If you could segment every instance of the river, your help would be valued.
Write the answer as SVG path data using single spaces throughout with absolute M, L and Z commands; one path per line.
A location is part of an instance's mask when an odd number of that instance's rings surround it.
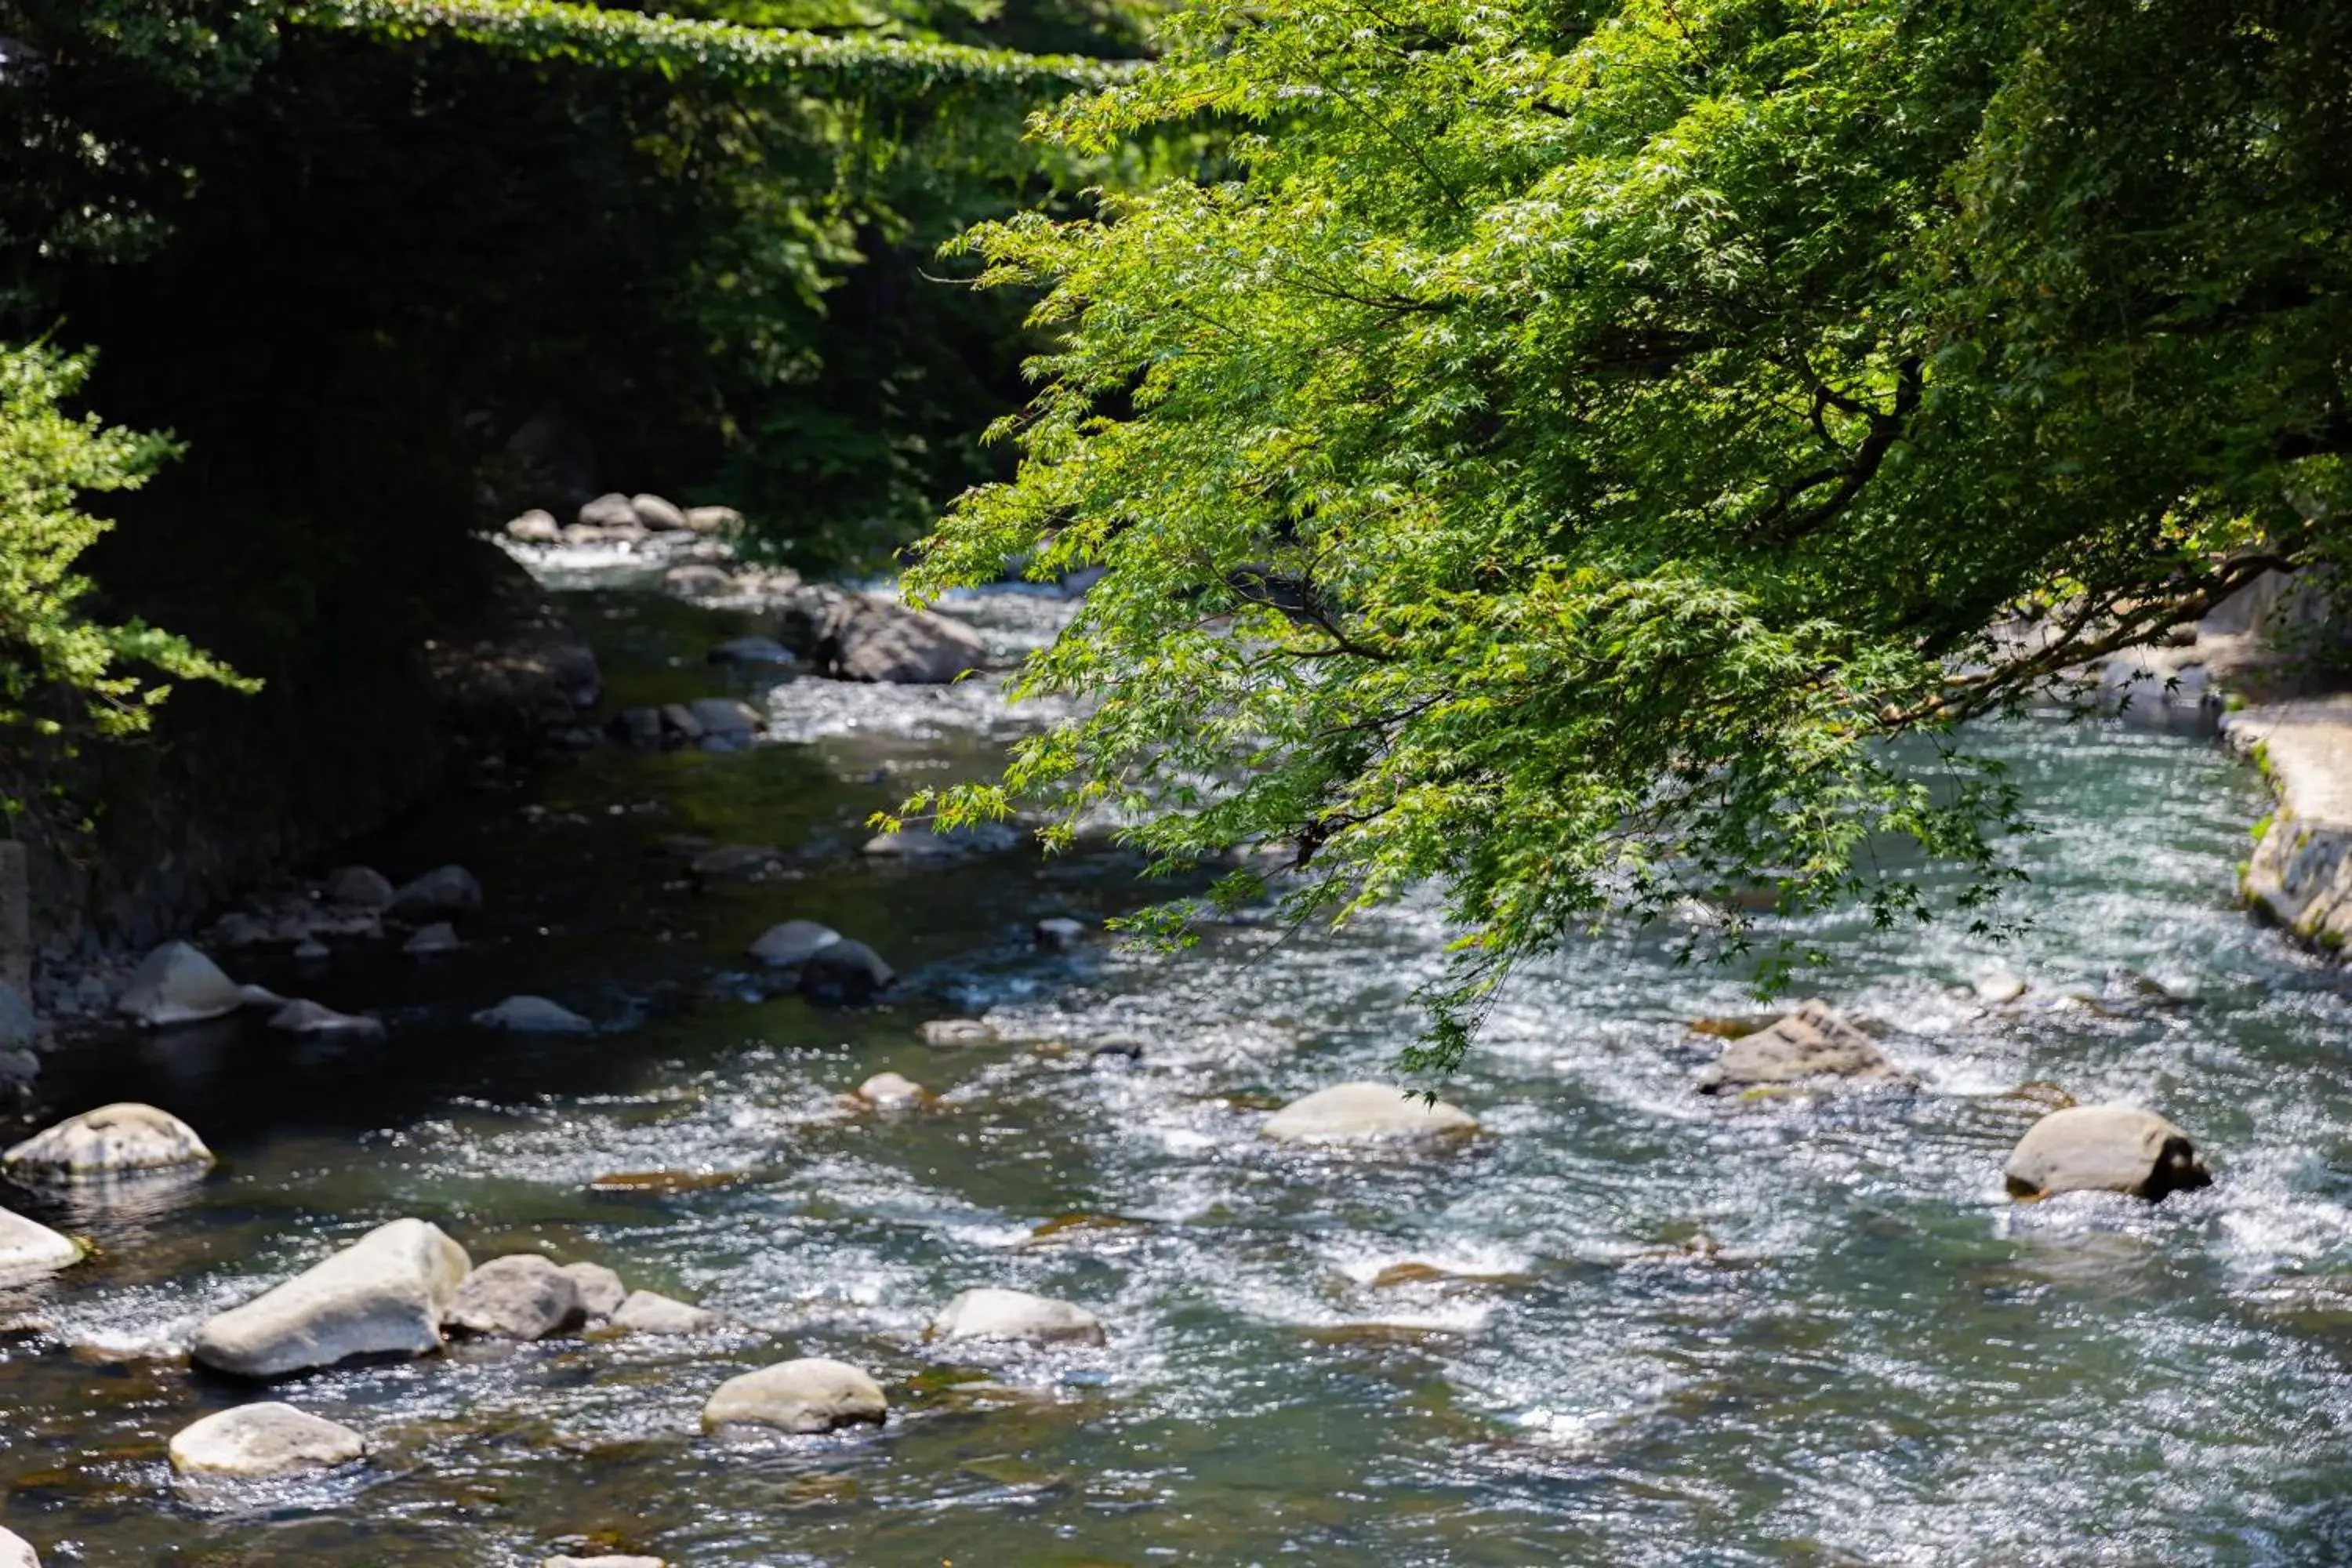
M 752 622 L 627 592 L 573 599 L 625 702 L 742 690 L 768 706 L 778 740 L 737 754 L 586 752 L 510 794 L 453 805 L 366 851 L 395 878 L 461 859 L 489 890 L 465 952 L 426 965 L 387 952 L 341 954 L 324 973 L 247 963 L 237 974 L 387 1018 L 386 1042 L 293 1045 L 248 1026 L 118 1037 L 53 1061 L 33 1122 L 110 1100 L 148 1099 L 193 1121 L 224 1159 L 203 1187 L 135 1211 L 6 1201 L 97 1243 L 98 1257 L 44 1286 L 0 1295 L 0 1518 L 58 1564 L 534 1564 L 559 1548 L 656 1552 L 682 1568 L 1244 1565 L 2332 1563 L 2352 1560 L 2352 1016 L 2340 973 L 2249 923 L 2229 897 L 2260 784 L 2212 743 L 2099 723 L 2015 723 L 1976 737 L 2012 766 L 2036 816 L 2026 933 L 1999 949 L 1945 928 L 1885 932 L 1833 919 L 1807 932 L 1830 956 L 1805 985 L 1872 1025 L 1921 1088 L 1752 1102 L 1698 1097 L 1690 1079 L 1718 1047 L 1688 1022 L 1757 1009 L 1737 973 L 1676 965 L 1667 934 L 1588 939 L 1514 982 L 1476 1053 L 1443 1091 L 1485 1127 L 1459 1152 L 1370 1157 L 1299 1152 L 1258 1135 L 1268 1108 L 1333 1081 L 1381 1076 L 1417 1023 L 1408 993 L 1438 963 L 1435 913 L 1406 906 L 1332 935 L 1234 922 L 1183 959 L 1034 947 L 1036 918 L 1113 914 L 1139 898 L 1129 862 L 1104 847 L 1051 863 L 1017 851 L 933 868 L 862 859 L 863 817 L 918 784 L 982 769 L 1013 723 L 986 692 L 880 690 L 722 675 L 699 650 Z M 726 1314 L 712 1335 L 467 1345 L 434 1361 L 327 1372 L 275 1392 L 368 1435 L 373 1458 L 320 1480 L 196 1494 L 174 1487 L 163 1444 L 196 1415 L 253 1396 L 177 1358 L 195 1323 L 384 1219 L 429 1217 L 481 1258 L 522 1248 L 589 1260 Z M 2158 1205 L 2080 1195 L 2021 1208 L 2002 1194 L 2001 1157 L 2048 1101 L 2034 1083 L 2157 1108 L 2197 1135 L 2218 1180 Z M 698 1433 L 700 1402 L 733 1373 L 804 1353 L 867 1366 L 894 1401 L 881 1431 L 740 1447 Z M 798 916 L 869 941 L 906 976 L 891 1005 L 842 1014 L 758 994 L 736 954 L 767 924 Z M 989 1352 L 923 1342 L 922 1326 L 955 1291 L 987 1283 L 1074 1300 L 1104 1319 L 1108 1348 Z M 678 834 L 782 847 L 783 879 L 696 891 L 662 841 Z M 489 1040 L 464 1016 L 513 991 L 550 994 L 601 1024 L 593 1039 Z M 884 1068 L 928 1085 L 937 1103 L 893 1117 L 845 1109 L 842 1095 Z M 1051 635 L 1052 601 L 1004 594 L 979 609 L 1002 647 Z M 1015 1042 L 934 1050 L 913 1026 L 957 1013 L 986 1016 Z M 2034 984 L 2022 1004 L 1987 1007 L 1969 985 L 1996 958 Z M 666 1189 L 595 1190 L 600 1176 L 676 1172 Z

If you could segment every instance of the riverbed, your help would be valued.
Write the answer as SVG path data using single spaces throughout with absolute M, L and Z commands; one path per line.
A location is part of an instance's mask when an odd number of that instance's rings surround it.
M 1984 730 L 2041 822 L 2010 942 L 1827 918 L 1799 933 L 1828 954 L 1803 984 L 1868 1025 L 1919 1089 L 1725 1101 L 1691 1088 L 1719 1045 L 1691 1021 L 1758 1011 L 1739 973 L 1677 963 L 1675 931 L 1590 937 L 1517 979 L 1445 1095 L 1483 1124 L 1466 1147 L 1403 1156 L 1299 1152 L 1259 1135 L 1269 1110 L 1318 1087 L 1388 1073 L 1445 934 L 1433 907 L 1410 904 L 1331 933 L 1236 921 L 1173 961 L 1091 938 L 1071 953 L 1040 951 L 1030 929 L 1047 915 L 1099 922 L 1149 895 L 1116 846 L 905 865 L 860 855 L 866 816 L 922 784 L 981 772 L 1024 721 L 983 689 L 879 689 L 705 665 L 701 650 L 757 619 L 604 588 L 572 596 L 619 704 L 740 692 L 769 714 L 770 738 L 742 752 L 585 751 L 517 789 L 452 803 L 365 851 L 395 878 L 459 859 L 489 893 L 461 952 L 425 964 L 383 950 L 243 964 L 236 974 L 387 1020 L 383 1042 L 294 1044 L 243 1024 L 100 1040 L 52 1061 L 39 1106 L 4 1132 L 110 1100 L 150 1100 L 194 1123 L 224 1161 L 203 1186 L 132 1210 L 5 1201 L 98 1247 L 91 1262 L 0 1302 L 0 1519 L 60 1564 L 532 1564 L 562 1549 L 653 1552 L 685 1568 L 1207 1564 L 2324 1563 L 2352 1560 L 2352 1016 L 2341 972 L 2247 921 L 2231 893 L 2263 803 L 2258 779 L 2211 742 L 2095 721 Z M 253 1393 L 193 1373 L 181 1354 L 197 1322 L 390 1217 L 437 1222 L 479 1258 L 515 1249 L 589 1260 L 724 1314 L 709 1335 L 464 1345 L 442 1359 L 316 1373 L 272 1392 L 368 1436 L 371 1460 L 320 1480 L 200 1493 L 174 1486 L 163 1449 L 173 1431 Z M 2003 1195 L 2000 1164 L 2054 1090 L 2155 1108 L 2196 1135 L 2218 1179 L 2158 1205 L 2081 1194 L 2022 1208 Z M 740 1446 L 698 1432 L 700 1402 L 727 1376 L 795 1355 L 835 1355 L 871 1369 L 893 1402 L 880 1431 Z M 740 952 L 764 927 L 816 919 L 878 948 L 905 977 L 887 1006 L 838 1013 L 763 994 Z M 924 1342 L 924 1324 L 959 1289 L 1004 1284 L 1082 1303 L 1107 1324 L 1108 1347 L 991 1352 Z M 466 1015 L 516 991 L 551 995 L 600 1025 L 588 1039 L 487 1037 Z M 679 868 L 682 837 L 776 846 L 786 868 L 764 882 L 699 887 Z M 1016 592 L 962 607 L 1006 653 L 1052 634 L 1058 601 Z M 886 1068 L 928 1086 L 933 1104 L 882 1116 L 842 1098 Z M 935 1050 L 915 1027 L 949 1015 L 984 1017 L 1003 1043 Z M 2032 984 L 2016 1004 L 1988 1005 L 1972 983 L 1998 963 Z

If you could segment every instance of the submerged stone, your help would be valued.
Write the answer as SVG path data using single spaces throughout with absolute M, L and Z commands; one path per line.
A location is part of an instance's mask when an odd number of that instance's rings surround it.
M 303 1035 L 342 1034 L 366 1037 L 381 1037 L 386 1031 L 382 1020 L 370 1016 L 342 1014 L 316 1002 L 299 999 L 289 1002 L 268 1020 L 269 1028 Z
M 2017 1144 L 2003 1168 L 2011 1194 L 2028 1201 L 2079 1190 L 2116 1192 L 2157 1201 L 2172 1192 L 2208 1186 L 2212 1179 L 2193 1143 L 2181 1129 L 2158 1115 L 2126 1104 L 2102 1104 L 2055 1110 L 2039 1120 Z
M 996 1031 L 982 1021 L 969 1018 L 931 1019 L 919 1026 L 917 1034 L 925 1045 L 940 1048 L 955 1048 L 996 1043 L 998 1037 Z
M 964 1339 L 1017 1341 L 1036 1343 L 1079 1342 L 1100 1345 L 1106 1340 L 1102 1324 L 1094 1314 L 1076 1305 L 1022 1291 L 997 1288 L 980 1288 L 959 1293 L 929 1328 L 930 1337 L 945 1340 Z
M 594 1032 L 591 1021 L 544 997 L 520 995 L 508 998 L 494 1007 L 472 1014 L 472 1022 L 480 1026 L 520 1033 L 564 1034 L 585 1034 Z
M 1822 1000 L 1810 1000 L 1767 1027 L 1734 1040 L 1717 1060 L 1700 1073 L 1696 1087 L 1703 1093 L 1790 1084 L 1819 1078 L 1895 1080 L 1903 1077 L 1874 1042 Z
M 1384 1083 L 1355 1082 L 1330 1087 L 1290 1103 L 1271 1116 L 1263 1128 L 1264 1135 L 1282 1142 L 1315 1144 L 1334 1144 L 1389 1141 L 1424 1141 L 1475 1132 L 1477 1123 L 1465 1112 L 1445 1101 L 1432 1103 Z

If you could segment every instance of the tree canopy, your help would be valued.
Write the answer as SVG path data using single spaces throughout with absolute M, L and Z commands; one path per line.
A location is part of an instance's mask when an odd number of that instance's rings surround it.
M 2095 0 L 1204 0 L 1172 19 L 1160 62 L 1044 117 L 1048 138 L 1080 154 L 1174 126 L 1231 129 L 1231 169 L 1101 199 L 1094 215 L 1007 218 L 968 237 L 992 283 L 1042 290 L 1040 393 L 997 433 L 1018 444 L 1018 476 L 967 492 L 928 545 L 919 591 L 986 579 L 1022 556 L 1038 575 L 1104 569 L 1069 632 L 1027 667 L 1025 689 L 1077 694 L 1076 715 L 1022 746 L 1004 781 L 915 799 L 952 820 L 1006 812 L 1023 796 L 1129 814 L 1133 839 L 1172 868 L 1278 843 L 1291 915 L 1336 919 L 1425 881 L 1442 884 L 1464 934 L 1419 1061 L 1452 1060 L 1508 965 L 1612 913 L 1653 919 L 1687 898 L 1804 910 L 1858 898 L 1886 921 L 1925 912 L 1902 847 L 1969 868 L 1968 905 L 2001 884 L 2015 793 L 1955 743 L 1956 724 L 2015 703 L 2062 667 L 2160 634 L 2268 568 L 2330 563 L 2342 553 L 2352 256 L 2352 12 L 2291 0 L 2137 5 Z M 1223 878 L 1215 902 L 1261 895 L 1254 869 Z

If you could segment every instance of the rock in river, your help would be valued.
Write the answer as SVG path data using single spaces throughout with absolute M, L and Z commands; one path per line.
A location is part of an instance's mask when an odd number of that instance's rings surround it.
M 710 1396 L 701 1417 L 706 1430 L 716 1431 L 728 1426 L 767 1426 L 795 1434 L 821 1433 L 855 1423 L 881 1423 L 887 1416 L 887 1402 L 879 1386 L 863 1370 L 835 1360 L 811 1357 L 782 1363 L 728 1380 Z
M 630 497 L 614 491 L 596 497 L 580 506 L 576 517 L 578 526 L 599 529 L 638 526 L 637 513 Z
M 419 928 L 404 942 L 402 951 L 410 956 L 418 957 L 438 956 L 459 951 L 463 945 L 453 925 L 446 921 L 436 921 Z
M 584 1034 L 593 1032 L 594 1026 L 587 1019 L 544 997 L 519 995 L 507 998 L 494 1007 L 472 1014 L 472 1022 L 480 1026 L 520 1033 L 565 1034 Z
M 386 877 L 371 868 L 362 866 L 349 866 L 335 870 L 325 880 L 321 891 L 327 902 L 352 909 L 380 910 L 390 908 L 396 896 L 396 890 Z
M 0 1528 L 0 1568 L 40 1568 L 39 1559 L 30 1544 L 5 1528 Z
M 925 1097 L 925 1091 L 920 1085 L 895 1072 L 885 1072 L 874 1075 L 861 1084 L 856 1092 L 857 1099 L 879 1109 L 899 1109 L 919 1105 Z
M 53 1126 L 0 1154 L 0 1166 L 21 1181 L 84 1184 L 165 1173 L 195 1173 L 212 1165 L 215 1157 L 191 1127 L 168 1113 L 145 1104 L 118 1103 L 85 1112 Z
M 168 1453 L 174 1471 L 185 1476 L 221 1476 L 252 1479 L 275 1478 L 332 1468 L 364 1457 L 365 1441 L 353 1429 L 273 1401 L 239 1406 L 208 1415 L 173 1435 Z
M 443 1320 L 446 1324 L 475 1334 L 520 1340 L 537 1340 L 580 1322 L 587 1315 L 579 1280 L 544 1258 L 534 1254 L 515 1254 L 491 1259 L 467 1274 Z
M 2024 1199 L 2037 1199 L 2073 1190 L 2110 1191 L 2158 1201 L 2169 1193 L 2209 1185 L 2211 1178 L 2191 1141 L 2180 1128 L 2150 1112 L 2119 1103 L 2056 1110 L 2035 1122 L 2009 1156 L 2004 1172 L 2011 1194 Z
M 1765 1028 L 1736 1038 L 1699 1077 L 1696 1087 L 1704 1094 L 1827 1077 L 1891 1080 L 1903 1078 L 1874 1041 L 1823 1001 L 1811 1000 Z
M 386 1031 L 381 1020 L 372 1016 L 342 1014 L 316 1002 L 299 999 L 289 1002 L 268 1020 L 269 1028 L 303 1035 L 341 1034 L 360 1037 L 381 1037 Z
M 194 1361 L 216 1370 L 252 1378 L 273 1378 L 367 1356 L 420 1356 L 441 1349 L 441 1324 L 471 1266 L 464 1250 L 433 1225 L 414 1218 L 394 1221 L 251 1301 L 208 1320 L 199 1330 L 192 1352 Z
M 840 1005 L 862 1005 L 895 982 L 895 971 L 868 946 L 855 940 L 842 939 L 817 949 L 801 966 L 800 990 L 814 1001 Z
M 628 1293 L 619 1275 L 609 1268 L 591 1262 L 581 1262 L 564 1266 L 562 1272 L 572 1279 L 579 1291 L 582 1306 L 593 1317 L 608 1318 L 622 1305 Z
M 961 1292 L 929 1327 L 932 1338 L 1023 1341 L 1034 1343 L 1074 1342 L 1101 1344 L 1105 1338 L 1102 1325 L 1095 1314 L 1075 1305 L 1017 1290 L 985 1287 Z
M 561 526 L 551 513 L 540 509 L 531 509 L 517 516 L 504 524 L 504 532 L 508 538 L 519 543 L 536 544 L 550 544 L 557 542 L 562 539 Z
M 1075 950 L 1085 941 L 1088 929 L 1085 922 L 1069 917 L 1051 917 L 1037 921 L 1033 929 L 1033 936 L 1037 947 L 1055 952 L 1067 952 Z
M 71 1267 L 81 1259 L 82 1248 L 73 1240 L 36 1222 L 5 1209 L 0 1209 L 0 1284 L 12 1283 Z
M 939 1048 L 958 1048 L 995 1043 L 999 1037 L 995 1030 L 981 1020 L 958 1017 L 929 1020 L 918 1026 L 918 1036 L 925 1045 Z
M 674 503 L 656 494 L 645 493 L 631 497 L 630 509 L 635 521 L 646 529 L 660 531 L 681 531 L 687 530 L 687 520 L 683 511 Z
M 911 610 L 877 596 L 858 595 L 834 605 L 817 628 L 813 658 L 820 672 L 835 679 L 870 683 L 941 684 L 982 667 L 986 647 L 979 634 L 961 623 L 929 612 Z
M 1326 1089 L 1286 1105 L 1269 1118 L 1263 1130 L 1265 1135 L 1282 1142 L 1318 1144 L 1336 1144 L 1393 1140 L 1422 1140 L 1475 1131 L 1475 1121 L 1455 1106 L 1441 1101 L 1433 1104 L 1386 1084 L 1356 1081 Z
M 789 967 L 803 964 L 818 951 L 841 940 L 839 933 L 817 922 L 796 919 L 768 929 L 748 950 L 751 956 L 772 967 Z
M 632 1292 L 609 1317 L 612 1329 L 656 1335 L 670 1335 L 698 1332 L 718 1322 L 717 1315 L 701 1308 L 649 1291 L 642 1290 Z
M 396 889 L 389 911 L 404 919 L 415 920 L 430 916 L 469 912 L 480 908 L 484 897 L 478 881 L 463 866 L 446 865 L 417 877 Z
M 279 1001 L 259 987 L 236 985 L 202 952 L 185 942 L 171 942 L 153 949 L 134 971 L 115 1007 L 147 1027 L 163 1027 L 224 1017 L 244 1005 Z

